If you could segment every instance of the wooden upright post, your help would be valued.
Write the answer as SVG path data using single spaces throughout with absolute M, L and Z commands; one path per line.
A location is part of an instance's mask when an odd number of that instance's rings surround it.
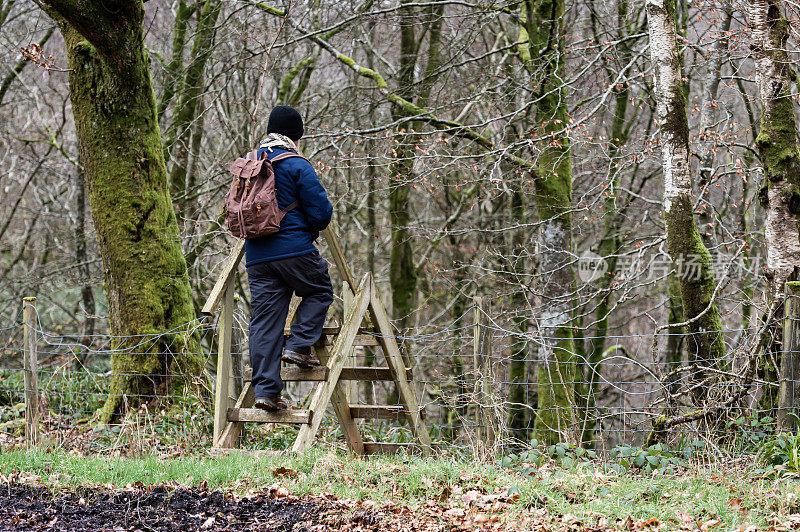
M 486 305 L 483 298 L 478 296 L 474 298 L 473 314 L 474 318 L 473 335 L 473 367 L 475 378 L 474 394 L 476 405 L 475 415 L 477 441 L 489 448 L 494 444 L 495 435 L 494 424 L 496 417 L 492 406 L 488 403 L 493 403 L 491 390 L 492 372 L 490 360 L 490 352 L 491 340 L 489 332 L 485 325 Z
M 483 346 L 483 329 L 482 325 L 483 315 L 483 297 L 474 296 L 473 317 L 473 372 L 475 381 L 473 389 L 473 399 L 476 407 L 474 413 L 474 419 L 476 428 L 477 442 L 482 441 L 485 433 L 483 429 L 483 422 L 485 418 L 483 404 L 484 400 L 482 392 L 483 368 L 482 352 Z
M 23 310 L 24 330 L 23 355 L 26 425 L 26 444 L 35 446 L 39 441 L 39 404 L 38 383 L 37 328 L 36 297 L 25 297 L 23 301 Z
M 222 297 L 222 310 L 219 325 L 217 374 L 215 392 L 213 446 L 219 446 L 219 441 L 227 423 L 227 412 L 229 407 L 233 406 L 232 402 L 229 397 L 229 389 L 231 374 L 231 337 L 232 333 L 234 284 L 235 275 L 231 275 L 226 282 Z
M 779 431 L 793 432 L 797 425 L 795 417 L 796 411 L 800 405 L 800 281 L 786 282 L 786 299 L 784 303 L 783 344 L 780 367 L 780 383 L 777 420 Z

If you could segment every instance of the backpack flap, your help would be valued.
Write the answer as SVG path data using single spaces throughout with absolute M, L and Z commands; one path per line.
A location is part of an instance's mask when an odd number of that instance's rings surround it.
M 256 152 L 249 152 L 245 158 L 239 158 L 234 161 L 229 170 L 234 177 L 238 179 L 250 179 L 259 174 L 266 159 L 262 157 L 259 159 L 255 157 Z

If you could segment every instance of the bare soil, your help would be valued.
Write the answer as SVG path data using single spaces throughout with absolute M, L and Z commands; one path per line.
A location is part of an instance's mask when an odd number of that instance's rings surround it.
M 129 491 L 112 491 L 84 488 L 69 492 L 54 493 L 44 487 L 21 484 L 0 487 L 0 530 L 110 531 L 159 531 L 205 530 L 212 531 L 265 530 L 276 531 L 307 530 L 303 522 L 325 512 L 325 503 L 270 498 L 261 496 L 236 500 L 231 496 L 218 491 L 204 491 L 197 488 L 179 488 L 170 490 L 162 486 L 144 487 Z
M 197 487 L 163 485 L 149 486 L 139 485 L 126 489 L 109 489 L 98 487 L 64 488 L 53 491 L 46 487 L 19 482 L 0 485 L 0 531 L 102 531 L 125 532 L 220 531 L 321 532 L 347 530 L 354 531 L 410 531 L 477 530 L 482 527 L 458 527 L 438 517 L 440 510 L 416 513 L 406 506 L 367 504 L 355 501 L 341 501 L 331 496 L 299 497 L 277 493 L 274 487 L 265 489 L 263 494 L 240 498 L 228 493 Z

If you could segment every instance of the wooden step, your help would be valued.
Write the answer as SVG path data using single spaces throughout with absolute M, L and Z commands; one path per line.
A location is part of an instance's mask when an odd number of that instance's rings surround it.
M 362 381 L 393 381 L 391 370 L 387 367 L 373 367 L 360 366 L 354 367 L 343 368 L 339 380 Z M 296 366 L 287 366 L 281 368 L 281 379 L 286 382 L 295 382 L 302 381 L 317 382 L 326 381 L 328 374 L 328 368 L 323 366 L 307 369 L 303 369 Z M 244 381 L 249 383 L 252 379 L 252 369 L 246 368 L 244 376 Z M 411 368 L 406 368 L 408 380 L 412 380 L 412 373 Z
M 218 458 L 230 456 L 245 457 L 255 457 L 259 458 L 266 457 L 278 457 L 284 455 L 286 451 L 274 450 L 253 450 L 229 448 L 211 448 L 208 453 L 212 458 Z
M 324 326 L 322 333 L 325 335 L 335 335 L 339 334 L 341 330 L 341 326 Z M 359 328 L 357 334 L 363 334 L 373 332 L 363 328 Z M 287 335 L 289 334 L 290 328 L 286 327 L 283 334 Z
M 296 366 L 281 367 L 281 379 L 286 382 L 308 381 L 313 382 L 319 382 L 327 380 L 328 372 L 328 367 L 322 366 L 306 369 L 300 368 Z M 252 379 L 252 368 L 247 368 L 243 375 L 244 382 L 250 382 Z
M 359 406 L 350 406 L 350 411 L 352 419 L 376 419 L 397 420 L 406 415 L 403 408 L 399 406 L 377 405 L 359 405 Z
M 342 369 L 340 380 L 371 381 L 393 381 L 393 377 L 389 367 L 378 367 L 358 366 L 356 367 L 347 367 Z M 407 379 L 410 380 L 412 375 L 411 368 L 406 368 L 407 375 Z
M 233 422 L 277 423 L 310 424 L 313 416 L 313 412 L 309 410 L 290 410 L 274 412 L 268 412 L 264 410 L 252 408 L 229 408 L 227 414 L 228 421 Z
M 326 366 L 322 366 L 305 369 L 295 366 L 281 367 L 281 379 L 286 382 L 307 381 L 321 382 L 327 380 L 328 374 L 328 369 Z

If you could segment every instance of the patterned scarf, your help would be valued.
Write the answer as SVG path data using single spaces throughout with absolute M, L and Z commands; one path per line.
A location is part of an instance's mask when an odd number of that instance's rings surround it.
M 259 146 L 259 149 L 267 149 L 271 152 L 274 148 L 278 148 L 293 152 L 298 153 L 297 147 L 291 139 L 284 135 L 276 133 L 270 133 L 266 139 L 262 140 Z

